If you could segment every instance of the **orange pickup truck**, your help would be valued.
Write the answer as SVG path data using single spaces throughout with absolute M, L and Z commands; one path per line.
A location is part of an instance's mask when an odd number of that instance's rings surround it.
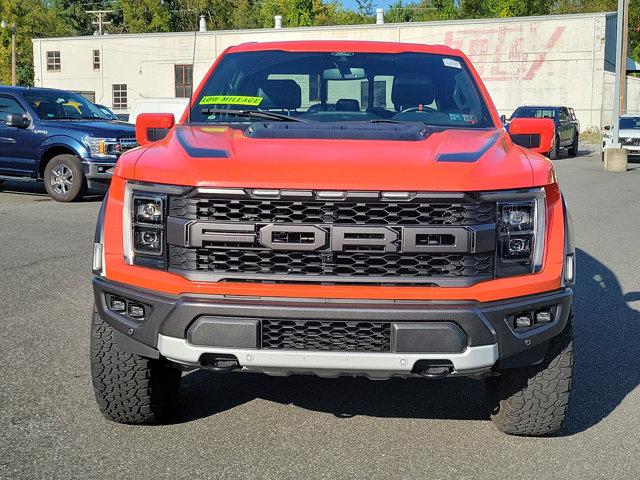
M 567 409 L 573 368 L 571 312 L 575 266 L 571 222 L 550 161 L 540 154 L 552 148 L 554 123 L 546 119 L 514 119 L 507 134 L 481 79 L 463 52 L 446 47 L 382 42 L 310 41 L 246 44 L 226 49 L 207 73 L 178 125 L 169 114 L 143 114 L 137 119 L 136 136 L 140 146 L 121 155 L 97 222 L 93 261 L 95 304 L 91 342 L 92 376 L 99 408 L 107 418 L 122 423 L 164 422 L 175 407 L 183 370 L 203 368 L 218 372 L 260 372 L 268 374 L 363 375 L 373 378 L 466 376 L 485 381 L 494 423 L 507 434 L 542 435 L 559 430 Z

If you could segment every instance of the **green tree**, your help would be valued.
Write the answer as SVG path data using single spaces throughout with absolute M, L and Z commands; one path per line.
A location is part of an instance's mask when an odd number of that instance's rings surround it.
M 52 37 L 73 35 L 73 31 L 43 0 L 0 0 L 0 19 L 4 20 L 10 25 L 15 24 L 16 34 L 17 82 L 21 85 L 33 85 L 33 53 L 32 38 Z M 0 29 L 0 84 L 11 84 L 11 28 Z
M 166 32 L 171 30 L 171 3 L 160 0 L 118 0 L 114 5 L 115 9 L 121 13 L 121 18 L 122 32 L 127 33 Z

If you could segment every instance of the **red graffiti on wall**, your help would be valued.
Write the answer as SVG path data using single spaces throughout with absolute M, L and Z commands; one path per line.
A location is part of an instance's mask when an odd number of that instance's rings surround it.
M 484 81 L 503 81 L 515 79 L 532 80 L 546 60 L 549 52 L 554 49 L 559 39 L 565 30 L 565 26 L 558 26 L 544 43 L 542 51 L 524 52 L 523 47 L 525 39 L 525 29 L 528 30 L 528 39 L 536 40 L 538 36 L 538 25 L 527 27 L 513 27 L 456 31 L 446 31 L 444 43 L 450 47 L 460 49 L 470 57 Z

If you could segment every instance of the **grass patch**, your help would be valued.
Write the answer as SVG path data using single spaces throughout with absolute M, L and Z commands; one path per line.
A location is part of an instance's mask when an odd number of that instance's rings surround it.
M 589 131 L 585 132 L 581 132 L 580 135 L 579 140 L 582 142 L 592 144 L 600 144 L 602 141 L 602 133 L 597 131 L 593 132 L 594 131 Z

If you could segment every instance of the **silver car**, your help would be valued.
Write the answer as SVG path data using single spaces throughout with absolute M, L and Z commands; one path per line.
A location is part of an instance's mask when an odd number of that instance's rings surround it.
M 640 159 L 640 114 L 627 114 L 620 117 L 619 134 L 619 139 L 622 147 L 628 150 L 629 157 L 634 157 L 634 159 Z M 607 126 L 603 137 L 603 158 L 604 156 L 604 148 L 611 147 L 613 143 L 611 128 Z

